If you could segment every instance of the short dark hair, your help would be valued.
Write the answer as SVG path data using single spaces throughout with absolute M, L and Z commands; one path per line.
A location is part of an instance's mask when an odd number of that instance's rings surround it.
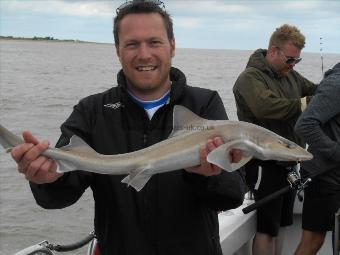
M 159 3 L 162 3 L 164 7 L 164 4 L 160 1 L 131 1 L 121 5 L 124 7 L 117 9 L 117 14 L 114 19 L 114 26 L 113 31 L 115 44 L 119 45 L 119 38 L 118 34 L 119 32 L 119 28 L 121 21 L 126 15 L 131 14 L 157 13 L 161 15 L 167 32 L 168 39 L 171 40 L 174 38 L 173 27 L 173 23 L 169 13 L 167 13 L 166 10 L 161 7 Z

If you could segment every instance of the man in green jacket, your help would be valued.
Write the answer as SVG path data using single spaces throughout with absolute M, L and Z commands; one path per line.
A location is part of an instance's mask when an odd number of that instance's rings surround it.
M 237 112 L 239 120 L 250 122 L 264 127 L 271 130 L 284 137 L 302 145 L 302 141 L 294 134 L 294 127 L 295 123 L 301 113 L 301 98 L 313 94 L 316 88 L 315 84 L 305 78 L 293 69 L 296 64 L 301 61 L 300 54 L 305 44 L 305 38 L 296 27 L 285 24 L 275 30 L 270 39 L 268 50 L 258 49 L 251 55 L 246 68 L 238 77 L 233 89 L 237 107 Z M 283 227 L 291 225 L 293 221 L 293 211 L 295 192 L 288 193 L 257 209 L 257 231 L 253 243 L 253 255 L 281 254 L 284 231 Z M 289 164 L 273 161 L 253 161 L 247 166 L 250 168 L 247 174 L 254 174 L 253 185 L 255 200 L 259 200 L 287 185 L 286 177 L 288 172 L 297 169 L 296 161 Z

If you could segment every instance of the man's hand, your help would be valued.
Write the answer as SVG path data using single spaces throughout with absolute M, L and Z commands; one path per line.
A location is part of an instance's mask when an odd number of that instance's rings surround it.
M 206 176 L 211 176 L 220 174 L 222 170 L 221 168 L 208 162 L 207 159 L 207 155 L 213 150 L 219 146 L 223 144 L 223 142 L 222 138 L 218 137 L 217 137 L 213 139 L 209 139 L 206 144 L 206 146 L 202 146 L 200 149 L 200 160 L 201 164 L 198 166 L 193 167 L 186 169 L 186 171 L 199 174 Z M 237 163 L 241 160 L 242 156 L 242 152 L 237 149 L 233 149 L 235 150 L 231 150 L 229 157 L 231 163 Z
M 55 181 L 64 174 L 56 173 L 57 166 L 56 162 L 47 158 L 47 157 L 41 155 L 49 146 L 49 142 L 45 141 L 39 142 L 30 132 L 26 131 L 22 133 L 25 143 L 19 145 L 12 149 L 11 154 L 12 158 L 17 162 L 17 167 L 19 172 L 25 175 L 26 179 L 35 183 L 39 184 L 46 183 L 50 183 Z

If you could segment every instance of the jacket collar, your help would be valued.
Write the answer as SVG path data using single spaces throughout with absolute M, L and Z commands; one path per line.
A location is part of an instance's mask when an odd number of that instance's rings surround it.
M 265 58 L 267 53 L 267 50 L 265 49 L 259 49 L 255 51 L 250 57 L 246 67 L 253 67 L 260 70 L 261 71 L 268 74 L 269 76 L 275 78 L 279 78 L 283 76 L 281 75 L 274 70 Z

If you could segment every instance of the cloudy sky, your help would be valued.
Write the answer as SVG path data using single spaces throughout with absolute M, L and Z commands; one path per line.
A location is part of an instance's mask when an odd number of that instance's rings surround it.
M 264 1 L 200 0 L 193 1 L 189 0 L 163 0 L 174 21 L 175 36 L 178 48 L 232 49 L 244 49 L 248 50 L 267 47 L 269 37 L 275 28 L 284 23 L 293 24 L 300 28 L 307 38 L 305 52 L 320 52 L 320 47 L 324 53 L 340 53 L 340 0 L 328 0 L 272 1 L 268 0 Z M 22 37 L 49 36 L 60 39 L 75 39 L 87 41 L 113 43 L 112 28 L 112 19 L 118 6 L 126 0 L 0 0 L 0 34 L 4 36 L 18 36 Z

